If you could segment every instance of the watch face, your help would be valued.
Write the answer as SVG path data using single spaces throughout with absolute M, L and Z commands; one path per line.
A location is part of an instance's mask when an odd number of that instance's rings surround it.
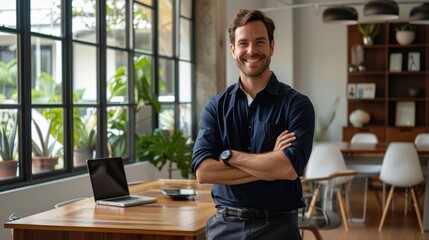
M 230 158 L 231 156 L 231 151 L 229 150 L 224 150 L 221 154 L 221 159 L 225 160 Z

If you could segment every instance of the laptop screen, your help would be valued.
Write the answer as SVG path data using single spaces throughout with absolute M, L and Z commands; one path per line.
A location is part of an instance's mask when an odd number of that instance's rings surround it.
M 98 200 L 129 195 L 129 192 L 122 158 L 117 157 L 115 158 L 109 158 L 91 159 L 87 161 L 87 165 L 90 178 L 92 186 L 94 197 L 96 201 Z

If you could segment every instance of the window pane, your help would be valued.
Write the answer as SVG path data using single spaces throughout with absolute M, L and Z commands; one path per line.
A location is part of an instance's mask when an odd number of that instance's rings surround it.
M 184 134 L 184 136 L 189 137 L 193 136 L 192 135 L 192 105 L 190 104 L 180 104 L 180 121 L 179 123 L 180 129 Z
M 122 47 L 126 47 L 126 31 L 125 33 L 126 26 L 125 1 L 121 0 L 106 0 L 106 21 L 107 41 L 107 45 L 111 46 Z
M 55 102 L 57 103 L 61 102 L 62 96 L 62 73 L 61 42 L 49 39 L 36 37 L 32 37 L 32 99 L 34 103 L 51 103 Z
M 134 39 L 135 49 L 147 52 L 152 52 L 152 40 L 153 30 L 152 9 L 136 4 L 134 6 Z
M 36 174 L 46 172 L 53 171 L 59 169 L 64 168 L 63 150 L 63 110 L 59 108 L 53 108 L 49 109 L 32 109 L 32 124 L 31 133 L 33 145 L 32 160 L 33 167 L 32 172 Z
M 172 60 L 159 58 L 159 72 L 158 70 L 159 75 L 159 101 L 162 102 L 173 102 L 175 98 L 174 93 L 174 64 Z
M 180 22 L 180 35 L 179 39 L 180 45 L 180 58 L 186 60 L 190 60 L 191 58 L 191 48 L 192 34 L 192 30 L 191 21 L 185 19 L 181 19 Z
M 135 102 L 141 105 L 145 104 L 148 97 L 153 97 L 152 84 L 152 58 L 147 55 L 140 55 L 135 57 L 134 64 L 135 98 Z
M 17 87 L 17 36 L 12 34 L 2 33 L 0 31 L 0 103 L 6 104 L 9 103 L 17 103 L 17 94 L 19 93 Z
M 1 1 L 0 2 L 0 26 L 3 26 L 11 28 L 16 28 L 16 0 L 3 0 Z
M 0 137 L 6 141 L 1 140 L 0 155 L 0 180 L 16 177 L 19 175 L 18 166 L 19 155 L 18 152 L 19 147 L 18 144 L 18 135 L 17 110 L 6 109 L 8 110 L 0 110 Z
M 180 12 L 181 16 L 184 16 L 190 18 L 192 17 L 192 4 L 191 0 L 180 0 Z
M 128 102 L 128 76 L 127 53 L 123 51 L 120 51 L 109 49 L 107 51 L 107 76 L 108 80 L 107 87 L 107 97 L 109 102 L 123 103 Z
M 183 61 L 179 62 L 179 94 L 180 102 L 191 102 L 192 98 L 191 83 L 191 77 L 192 79 L 191 72 L 191 63 L 187 62 L 181 62 Z
M 74 108 L 74 118 L 73 125 L 74 129 L 73 140 L 74 138 L 73 147 L 74 147 L 73 154 L 74 166 L 82 166 L 86 164 L 87 159 L 95 158 L 96 151 L 97 129 L 97 115 L 96 108 Z
M 48 35 L 61 36 L 61 25 L 62 27 L 61 18 L 61 0 L 32 0 L 31 3 L 31 31 L 40 33 Z
M 152 3 L 152 0 L 136 0 L 136 2 L 145 3 L 143 4 L 150 5 L 151 7 Z
M 91 42 L 95 43 L 96 41 L 96 0 L 72 0 L 72 15 L 73 13 L 72 20 L 73 38 L 78 39 L 84 41 Z
M 173 0 L 159 0 L 159 54 L 167 56 L 173 56 L 173 8 L 174 4 Z
M 174 121 L 175 123 L 174 116 L 175 116 L 174 111 L 174 105 L 172 104 L 165 104 L 161 106 L 161 109 L 159 113 L 159 128 L 163 129 L 167 129 L 173 131 L 174 131 Z
M 73 46 L 73 98 L 74 102 L 86 103 L 90 102 L 95 103 L 97 100 L 97 68 L 93 66 L 97 66 L 96 53 L 96 47 L 80 44 L 75 43 Z
M 108 143 L 109 155 L 115 157 L 127 157 L 128 153 L 128 133 L 129 135 L 128 126 L 128 108 L 121 106 L 116 106 L 107 108 L 108 114 L 107 124 L 108 130 L 107 128 L 108 136 Z

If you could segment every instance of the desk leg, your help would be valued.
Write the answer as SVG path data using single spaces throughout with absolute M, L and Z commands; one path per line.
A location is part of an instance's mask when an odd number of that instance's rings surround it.
M 423 223 L 424 231 L 429 231 L 429 159 L 428 162 L 426 166 L 426 177 L 425 196 L 423 214 Z

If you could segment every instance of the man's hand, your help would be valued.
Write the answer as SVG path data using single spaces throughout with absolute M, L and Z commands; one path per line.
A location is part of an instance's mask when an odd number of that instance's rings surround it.
M 295 133 L 291 132 L 290 134 L 288 131 L 289 130 L 286 130 L 283 132 L 278 136 L 273 150 L 275 151 L 278 150 L 282 150 L 287 148 L 291 146 L 292 142 L 296 140 L 296 138 Z

